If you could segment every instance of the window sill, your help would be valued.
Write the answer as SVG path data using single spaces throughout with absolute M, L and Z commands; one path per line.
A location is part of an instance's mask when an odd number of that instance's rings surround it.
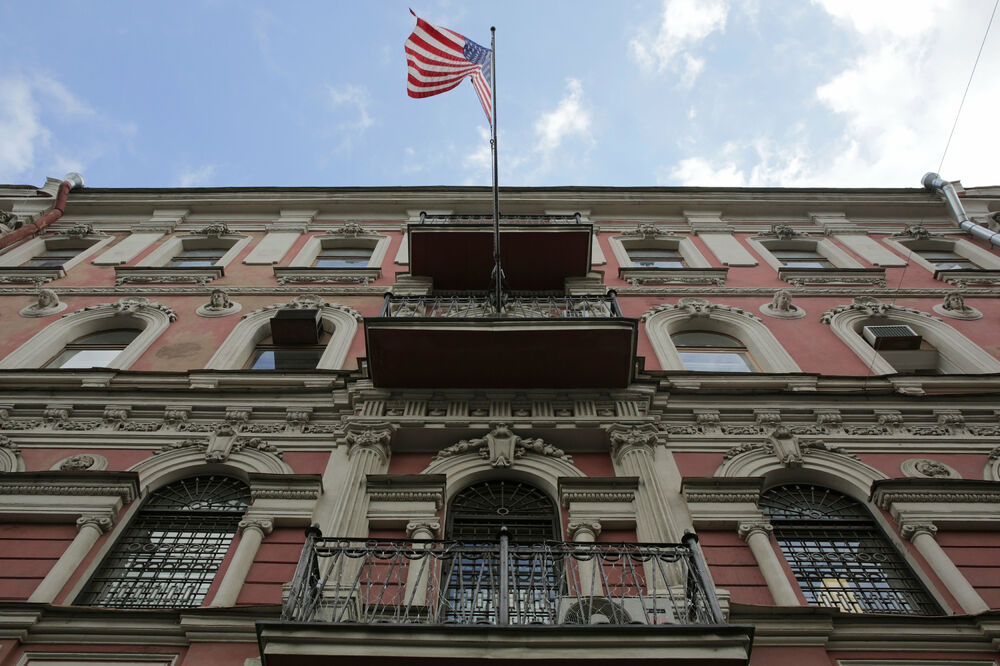
M 66 273 L 62 268 L 41 268 L 19 267 L 5 267 L 0 270 L 0 283 L 15 284 L 44 284 L 60 278 L 65 277 Z
M 962 270 L 937 270 L 934 274 L 935 279 L 956 287 L 996 286 L 1000 286 L 1000 270 L 970 269 L 964 269 Z
M 170 284 L 183 283 L 204 285 L 224 275 L 224 270 L 222 266 L 202 267 L 150 267 L 128 266 L 115 266 L 116 285 L 121 285 L 126 283 L 137 284 L 147 283 L 158 284 Z
M 652 268 L 620 267 L 618 273 L 620 278 L 634 286 L 651 285 L 669 285 L 674 284 L 683 285 L 687 284 L 724 286 L 728 272 L 728 268 Z
M 333 283 L 338 284 L 359 284 L 365 286 L 382 277 L 381 268 L 327 268 L 305 267 L 274 267 L 273 270 L 279 284 Z
M 796 287 L 814 285 L 868 285 L 885 287 L 885 269 L 879 268 L 780 268 L 778 274 L 780 279 Z

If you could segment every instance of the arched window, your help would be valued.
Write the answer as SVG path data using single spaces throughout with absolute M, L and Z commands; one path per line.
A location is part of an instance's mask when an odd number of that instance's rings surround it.
M 47 368 L 76 368 L 109 367 L 127 346 L 141 334 L 142 330 L 134 328 L 121 328 L 100 331 L 79 337 L 66 345 L 63 350 L 44 366 Z
M 248 485 L 236 479 L 222 476 L 200 476 L 179 480 L 151 493 L 127 526 L 82 593 L 78 604 L 114 608 L 178 608 L 199 606 L 204 600 L 251 499 Z
M 324 330 L 318 334 L 315 342 L 308 342 L 296 344 L 280 344 L 275 342 L 274 336 L 269 336 L 262 339 L 257 343 L 247 364 L 246 368 L 256 370 L 311 370 L 316 369 L 332 336 Z
M 772 488 L 761 495 L 760 508 L 774 526 L 774 535 L 809 605 L 833 607 L 845 612 L 935 615 L 941 611 L 865 508 L 858 502 L 834 490 L 813 485 L 793 484 Z
M 448 514 L 448 532 L 451 538 L 463 542 L 498 542 L 504 527 L 512 547 L 506 570 L 514 602 L 508 612 L 508 621 L 514 624 L 550 622 L 550 610 L 560 583 L 560 572 L 556 562 L 543 551 L 516 549 L 515 544 L 534 544 L 559 538 L 559 523 L 554 502 L 538 488 L 508 479 L 477 483 L 462 490 L 452 500 Z M 459 547 L 450 567 L 443 572 L 444 591 L 442 615 L 449 621 L 465 623 L 497 623 L 497 602 L 500 558 L 495 545 Z
M 710 331 L 694 330 L 672 334 L 671 339 L 683 364 L 684 369 L 696 371 L 734 372 L 755 372 L 756 368 L 744 344 L 732 336 Z
M 367 247 L 334 246 L 330 247 L 322 246 L 312 265 L 319 268 L 363 268 L 368 267 L 372 254 L 372 248 Z

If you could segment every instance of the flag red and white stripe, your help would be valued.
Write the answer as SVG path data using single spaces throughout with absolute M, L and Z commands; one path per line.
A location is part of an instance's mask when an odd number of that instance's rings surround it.
M 490 76 L 491 72 L 490 51 L 453 31 L 433 25 L 417 16 L 417 26 L 404 45 L 408 68 L 407 92 L 410 97 L 421 98 L 439 94 L 457 87 L 465 77 L 469 77 L 486 114 L 488 122 L 492 125 L 492 105 Z

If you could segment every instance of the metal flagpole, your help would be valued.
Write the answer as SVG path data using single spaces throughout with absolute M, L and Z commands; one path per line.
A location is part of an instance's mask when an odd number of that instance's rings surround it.
M 501 313 L 502 297 L 502 281 L 504 276 L 501 265 L 500 256 L 499 200 L 498 183 L 497 127 L 496 82 L 495 51 L 495 27 L 491 27 L 491 84 L 492 92 L 492 134 L 491 143 L 493 167 L 493 210 L 494 232 L 494 258 L 495 300 L 497 316 Z

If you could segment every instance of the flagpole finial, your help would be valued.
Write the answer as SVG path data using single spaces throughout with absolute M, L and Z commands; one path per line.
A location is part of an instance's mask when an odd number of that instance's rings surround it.
M 491 26 L 490 30 L 492 31 L 490 32 L 495 32 L 496 29 L 495 26 Z

